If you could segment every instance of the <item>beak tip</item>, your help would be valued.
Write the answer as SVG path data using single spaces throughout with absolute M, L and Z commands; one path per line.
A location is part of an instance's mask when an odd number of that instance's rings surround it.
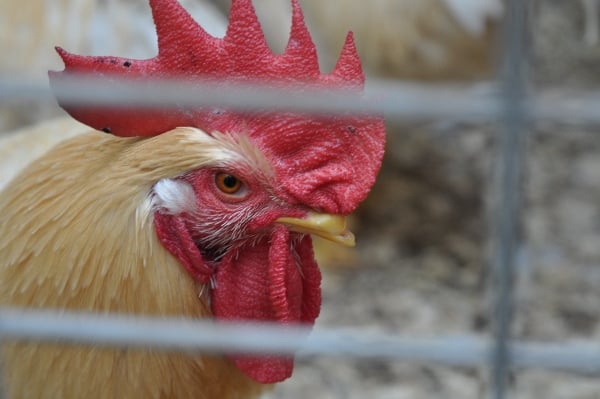
M 305 218 L 295 218 L 285 217 L 279 218 L 276 222 L 286 225 L 290 230 L 307 234 L 312 234 L 347 247 L 352 247 L 356 246 L 354 234 L 347 229 L 344 216 L 339 215 L 321 214 L 315 213 L 309 213 Z
M 356 245 L 356 241 L 355 237 L 353 233 L 349 231 L 346 231 L 346 233 L 340 236 L 341 240 L 339 241 L 335 241 L 347 247 L 355 247 Z

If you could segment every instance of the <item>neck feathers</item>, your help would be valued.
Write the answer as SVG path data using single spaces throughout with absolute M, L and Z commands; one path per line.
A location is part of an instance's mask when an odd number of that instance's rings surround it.
M 200 167 L 205 161 L 197 154 L 203 150 L 191 145 L 175 146 L 177 140 L 189 139 L 189 131 L 182 129 L 149 139 L 124 139 L 96 132 L 91 132 L 62 143 L 27 168 L 0 193 L 0 305 L 85 311 L 210 317 L 210 310 L 201 289 L 157 240 L 147 198 L 154 182 L 161 178 L 175 176 L 190 168 Z M 62 398 L 138 398 L 223 398 L 254 397 L 262 387 L 242 374 L 229 360 L 222 357 L 193 356 L 175 353 L 160 353 L 149 350 L 115 350 L 90 347 L 47 345 L 32 343 L 5 343 L 2 348 L 2 361 L 6 368 L 7 389 L 10 397 Z M 194 132 L 196 139 L 209 136 Z

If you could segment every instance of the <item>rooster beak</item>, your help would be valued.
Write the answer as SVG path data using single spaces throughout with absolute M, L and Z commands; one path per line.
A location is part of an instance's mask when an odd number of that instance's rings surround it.
M 354 234 L 347 229 L 345 217 L 340 215 L 325 214 L 310 212 L 303 218 L 284 217 L 278 218 L 275 222 L 285 225 L 292 231 L 301 233 L 312 234 L 345 246 L 351 247 L 355 246 L 355 239 Z

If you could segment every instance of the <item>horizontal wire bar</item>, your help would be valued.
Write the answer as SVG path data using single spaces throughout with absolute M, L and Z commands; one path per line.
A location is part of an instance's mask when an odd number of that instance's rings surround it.
M 96 314 L 8 308 L 0 308 L 0 339 L 5 340 L 57 342 L 72 344 L 88 344 L 96 346 L 139 348 L 151 347 L 156 349 L 191 352 L 285 354 L 296 353 L 301 357 L 323 355 L 432 363 L 463 367 L 477 367 L 486 365 L 490 361 L 492 342 L 473 335 L 414 339 L 357 330 L 317 328 L 313 330 L 300 326 L 277 326 L 269 323 L 255 324 L 215 323 L 209 320 L 196 320 L 172 317 L 156 318 L 117 314 Z M 558 370 L 589 374 L 600 374 L 600 345 L 589 343 L 566 344 L 515 342 L 510 345 L 512 366 L 516 367 Z
M 169 107 L 204 107 L 208 106 L 247 109 L 296 110 L 323 114 L 348 112 L 361 113 L 383 113 L 388 120 L 417 120 L 427 118 L 457 118 L 468 121 L 482 121 L 497 120 L 502 117 L 501 96 L 494 84 L 480 85 L 475 87 L 462 85 L 424 85 L 394 81 L 371 81 L 366 90 L 369 100 L 361 99 L 344 91 L 303 89 L 298 91 L 255 84 L 228 84 L 206 81 L 193 83 L 173 80 L 137 83 L 131 81 L 73 76 L 55 88 L 55 93 L 66 101 L 79 105 L 86 104 L 124 106 Z M 552 91 L 537 94 L 533 93 L 523 105 L 532 119 L 541 119 L 555 122 L 600 123 L 600 92 L 574 92 L 558 95 Z M 23 101 L 53 101 L 54 95 L 46 82 L 0 78 L 0 107 L 3 103 Z
M 0 102 L 51 99 L 56 95 L 66 102 L 79 105 L 83 104 L 125 106 L 168 107 L 203 107 L 210 106 L 249 109 L 294 110 L 325 114 L 350 112 L 357 113 L 383 113 L 390 118 L 414 118 L 444 115 L 449 116 L 460 114 L 468 107 L 468 119 L 488 119 L 497 114 L 496 99 L 477 95 L 477 102 L 468 97 L 457 97 L 454 90 L 435 90 L 398 82 L 375 83 L 369 85 L 368 96 L 371 100 L 366 100 L 343 90 L 302 88 L 298 90 L 257 83 L 227 83 L 206 80 L 190 82 L 173 80 L 156 80 L 149 83 L 114 78 L 110 80 L 87 76 L 71 76 L 54 87 L 53 93 L 45 83 L 9 80 L 0 80 Z

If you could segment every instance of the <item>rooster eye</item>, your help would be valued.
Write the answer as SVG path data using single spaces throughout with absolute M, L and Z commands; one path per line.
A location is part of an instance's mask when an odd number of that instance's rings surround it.
M 226 194 L 235 194 L 242 188 L 242 184 L 241 180 L 234 176 L 226 173 L 217 173 L 215 179 L 216 187 L 221 191 Z

